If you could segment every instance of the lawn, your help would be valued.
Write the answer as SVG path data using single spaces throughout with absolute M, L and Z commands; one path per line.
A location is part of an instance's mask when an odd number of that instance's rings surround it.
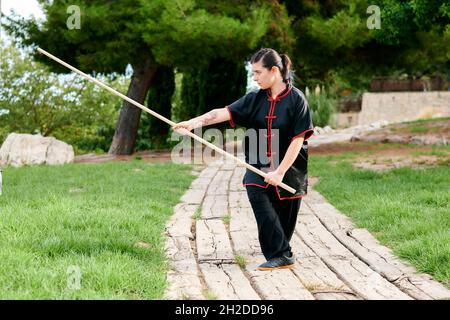
M 166 274 L 168 267 L 164 254 L 164 226 L 174 207 L 194 178 L 191 174 L 191 166 L 168 164 L 152 164 L 137 160 L 126 162 L 110 162 L 99 164 L 72 164 L 61 166 L 40 166 L 4 169 L 3 194 L 0 199 L 0 299 L 162 299 L 166 285 Z
M 310 175 L 320 177 L 319 181 L 313 188 L 322 193 L 338 210 L 350 217 L 358 227 L 367 228 L 382 244 L 391 248 L 395 254 L 408 261 L 420 271 L 428 273 L 450 288 L 450 173 L 448 161 L 442 161 L 440 165 L 421 169 L 401 168 L 380 172 L 353 168 L 352 162 L 355 158 L 375 153 L 373 149 L 368 153 L 361 151 L 330 155 L 313 155 L 310 159 Z M 450 149 L 447 145 L 433 148 L 435 154 L 444 156 L 449 154 Z M 416 154 L 421 149 L 416 146 L 411 146 L 411 153 Z M 380 145 L 381 150 L 390 147 L 385 145 Z
M 434 134 L 440 135 L 448 137 L 450 126 L 449 127 L 450 117 L 441 117 L 443 118 L 420 119 L 401 123 L 397 123 L 391 124 L 380 130 L 383 131 L 398 134 L 407 134 L 411 135 Z

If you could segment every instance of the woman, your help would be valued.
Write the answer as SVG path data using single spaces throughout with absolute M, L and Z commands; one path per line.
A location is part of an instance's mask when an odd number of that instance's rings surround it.
M 295 261 L 289 243 L 294 231 L 302 197 L 307 193 L 307 140 L 313 133 L 313 126 L 308 105 L 303 93 L 291 85 L 291 61 L 287 55 L 279 55 L 274 49 L 262 48 L 251 57 L 253 77 L 261 89 L 248 94 L 226 107 L 213 110 L 196 118 L 176 124 L 173 129 L 183 134 L 183 128 L 190 131 L 198 127 L 228 121 L 233 128 L 235 124 L 251 129 L 263 131 L 264 135 L 256 135 L 257 140 L 250 144 L 247 136 L 244 140 L 244 147 L 246 162 L 268 173 L 265 179 L 247 169 L 243 182 L 257 222 L 259 240 L 262 251 L 267 261 L 259 266 L 257 270 L 268 270 L 292 268 Z M 291 194 L 278 186 L 282 181 L 296 190 L 296 194 Z

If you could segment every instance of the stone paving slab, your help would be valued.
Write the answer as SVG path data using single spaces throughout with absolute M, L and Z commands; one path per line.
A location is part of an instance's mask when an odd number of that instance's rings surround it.
M 265 260 L 260 251 L 256 222 L 242 182 L 245 168 L 222 161 L 216 161 L 204 167 L 174 210 L 174 214 L 166 226 L 166 254 L 170 263 L 168 278 L 169 285 L 166 294 L 167 299 L 209 299 L 213 298 L 239 300 L 279 299 L 336 300 L 371 299 L 421 299 L 450 299 L 450 291 L 427 274 L 419 273 L 410 265 L 394 256 L 390 249 L 383 246 L 365 229 L 356 228 L 350 219 L 326 201 L 324 197 L 310 188 L 309 193 L 302 201 L 296 228 L 291 243 L 296 259 L 295 269 L 259 272 L 255 268 Z M 195 214 L 199 209 L 201 214 Z
M 223 194 L 221 195 L 207 195 L 204 199 L 202 206 L 201 218 L 206 219 L 223 218 L 229 214 L 228 209 L 228 204 L 227 201 L 229 195 Z
M 242 271 L 236 264 L 223 264 L 201 263 L 200 268 L 210 291 L 219 299 L 224 300 L 241 300 L 245 299 L 256 300 L 260 300 L 261 298 L 252 287 Z
M 224 224 L 221 220 L 207 220 L 201 219 L 196 222 L 196 234 L 197 256 L 198 261 L 201 262 L 218 260 L 217 262 L 229 260 L 230 262 L 234 261 L 234 256 L 229 239 L 227 231 Z
M 307 204 L 317 212 L 317 216 L 320 221 L 328 231 L 332 232 L 335 237 L 356 256 L 374 270 L 401 289 L 404 292 L 416 299 L 426 300 L 429 299 L 444 299 L 449 297 L 449 291 L 443 285 L 435 281 L 428 275 L 418 273 L 412 266 L 396 257 L 389 248 L 381 245 L 366 229 L 354 228 L 349 218 L 345 216 L 329 204 L 323 204 L 324 199 L 317 191 L 310 191 L 312 201 Z M 328 206 L 327 210 L 323 210 L 324 206 Z

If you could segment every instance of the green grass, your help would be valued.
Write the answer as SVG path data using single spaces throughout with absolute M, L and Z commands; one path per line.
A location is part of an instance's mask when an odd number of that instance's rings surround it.
M 430 151 L 416 151 L 411 153 L 412 155 L 417 156 L 435 156 L 443 158 L 450 156 L 450 145 L 435 145 L 437 146 L 432 146 L 432 150 Z
M 414 126 L 410 126 L 410 131 L 413 133 L 425 133 L 429 131 L 429 128 L 423 125 L 412 125 Z
M 202 217 L 202 210 L 200 206 L 198 209 L 197 207 L 197 209 L 192 217 L 195 220 L 200 220 Z
M 445 131 L 442 125 L 450 120 L 450 117 L 440 117 L 442 118 L 420 119 L 412 121 L 403 122 L 399 124 L 392 124 L 386 127 L 393 133 L 401 133 L 408 134 L 406 133 L 415 134 L 438 134 Z
M 165 223 L 172 213 L 172 209 L 194 178 L 190 173 L 191 167 L 171 164 L 150 164 L 140 161 L 125 162 L 109 162 L 101 164 L 73 164 L 61 166 L 40 166 L 4 169 L 3 194 L 0 199 L 0 299 L 162 299 L 166 285 L 166 274 L 168 267 L 164 253 L 164 239 L 163 234 Z M 75 286 L 77 274 L 71 271 L 73 267 L 80 270 L 79 288 Z
M 231 216 L 232 215 L 229 214 L 225 215 L 222 219 L 222 220 L 224 224 L 229 226 L 231 221 Z
M 208 290 L 204 290 L 203 292 L 203 296 L 208 300 L 216 300 L 218 299 L 216 293 L 215 295 L 212 291 Z
M 244 270 L 246 268 L 247 262 L 244 256 L 238 255 L 235 256 L 235 261 L 238 265 L 240 268 Z
M 314 188 L 321 193 L 336 207 L 342 212 L 350 217 L 358 227 L 366 228 L 383 244 L 393 249 L 394 253 L 400 257 L 406 259 L 420 271 L 431 274 L 435 279 L 450 287 L 450 187 L 450 171 L 447 165 L 418 170 L 407 168 L 402 168 L 380 173 L 368 170 L 355 169 L 350 163 L 352 157 L 357 154 L 353 153 L 340 156 L 317 156 L 311 157 L 310 166 L 310 174 L 321 178 Z M 329 162 L 339 160 L 336 165 Z
M 404 124 L 411 124 L 426 123 L 430 123 L 442 121 L 449 121 L 450 119 L 450 117 L 439 117 L 437 118 L 428 118 L 420 119 L 409 121 L 401 122 Z

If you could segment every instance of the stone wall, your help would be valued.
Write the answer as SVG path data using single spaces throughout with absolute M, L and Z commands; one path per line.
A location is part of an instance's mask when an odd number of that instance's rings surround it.
M 331 121 L 331 126 L 335 128 L 345 128 L 355 126 L 359 123 L 358 119 L 360 112 L 341 112 L 334 114 Z
M 381 120 L 386 120 L 390 122 L 399 122 L 415 120 L 421 118 L 446 117 L 450 117 L 450 91 L 432 91 L 430 92 L 398 92 L 366 93 L 363 94 L 362 108 L 358 118 L 358 125 L 366 125 Z

